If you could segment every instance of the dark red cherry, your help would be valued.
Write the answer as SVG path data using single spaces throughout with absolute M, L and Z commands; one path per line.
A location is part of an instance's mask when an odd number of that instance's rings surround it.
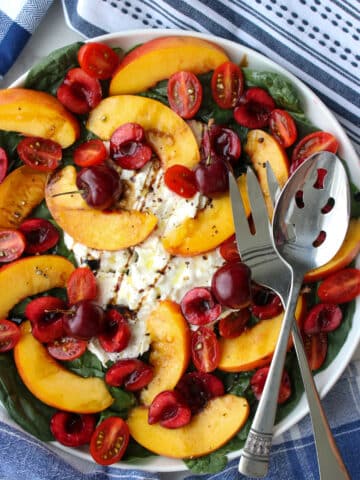
M 341 310 L 339 306 L 335 304 L 325 303 L 319 303 L 312 308 L 308 313 L 304 321 L 303 328 L 304 333 L 307 335 L 317 334 L 321 332 L 329 332 L 334 330 L 338 328 L 342 321 L 343 316 Z
M 48 220 L 40 218 L 29 218 L 20 224 L 19 229 L 25 236 L 26 242 L 25 252 L 30 254 L 43 253 L 52 248 L 57 244 L 60 236 L 59 232 L 55 226 Z
M 195 372 L 185 373 L 179 381 L 175 389 L 183 396 L 193 415 L 202 410 L 206 404 L 210 399 L 224 394 L 224 387 L 222 381 L 213 374 L 204 372 L 194 371 Z
M 209 159 L 199 164 L 195 171 L 195 178 L 198 191 L 203 194 L 210 197 L 217 194 L 225 192 L 228 190 L 228 169 L 225 162 L 219 159 L 213 158 L 209 158 Z
M 191 411 L 189 407 L 185 402 L 182 396 L 178 391 L 172 390 L 167 390 L 160 393 L 155 397 L 150 406 L 148 416 L 148 423 L 153 424 L 159 422 L 161 426 L 172 429 L 182 427 L 189 423 L 191 419 Z
M 221 160 L 228 160 L 232 163 L 235 163 L 241 155 L 241 142 L 236 132 L 229 128 L 218 125 L 211 125 L 205 132 L 202 140 L 201 151 L 204 161 L 210 157 L 213 158 L 217 158 Z
M 142 126 L 136 123 L 129 122 L 118 127 L 111 136 L 110 143 L 110 155 L 113 160 L 124 169 L 140 169 L 152 158 L 152 148 L 146 143 L 145 132 Z
M 276 105 L 273 99 L 266 90 L 259 87 L 250 87 L 240 99 L 238 104 L 234 110 L 234 117 L 237 123 L 248 128 L 261 128 L 265 127 L 269 124 L 271 111 L 275 109 Z
M 181 309 L 184 316 L 189 323 L 195 325 L 204 325 L 216 320 L 221 313 L 222 309 L 221 305 L 217 302 L 211 292 L 211 289 L 207 287 L 195 287 L 185 294 L 180 303 Z
M 96 426 L 96 416 L 92 414 L 79 414 L 59 411 L 52 416 L 50 423 L 50 429 L 56 440 L 60 443 L 67 446 L 74 447 L 80 446 L 89 443 Z
M 98 335 L 102 332 L 104 328 L 105 316 L 104 311 L 101 306 L 90 300 L 82 300 L 71 307 L 68 313 L 64 314 L 63 321 L 65 332 L 70 336 L 86 340 Z
M 247 265 L 241 262 L 230 262 L 225 264 L 216 271 L 213 276 L 211 286 L 213 294 L 220 304 L 233 309 L 241 309 L 247 307 L 251 301 L 251 272 Z
M 32 335 L 38 340 L 43 343 L 51 342 L 63 336 L 64 332 L 63 320 L 64 312 L 67 308 L 67 305 L 60 298 L 52 296 L 43 296 L 31 300 L 27 305 L 25 309 L 25 315 L 32 325 Z

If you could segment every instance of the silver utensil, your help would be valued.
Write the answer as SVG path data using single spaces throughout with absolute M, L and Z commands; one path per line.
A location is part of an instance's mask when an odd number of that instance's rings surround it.
M 250 267 L 255 281 L 272 289 L 278 294 L 285 306 L 289 297 L 289 286 L 291 282 L 291 271 L 279 258 L 275 253 L 271 240 L 269 220 L 260 188 L 254 173 L 250 170 L 247 175 L 248 191 L 256 234 L 250 232 L 242 202 L 234 177 L 230 173 L 230 192 L 232 203 L 237 243 L 242 258 Z M 267 474 L 272 437 L 272 433 L 277 405 L 277 392 L 279 388 L 291 321 L 288 320 L 288 326 L 282 335 L 285 340 L 276 349 L 268 377 L 247 442 L 244 447 L 238 470 L 245 475 L 261 477 Z M 321 478 L 332 479 L 341 479 L 349 478 L 334 440 L 324 412 L 319 397 L 307 360 L 302 341 L 296 322 L 293 322 L 293 339 L 308 402 L 313 428 Z M 267 171 L 271 197 L 274 203 L 277 187 L 277 183 L 270 167 Z M 276 361 L 282 362 L 281 367 L 277 366 Z

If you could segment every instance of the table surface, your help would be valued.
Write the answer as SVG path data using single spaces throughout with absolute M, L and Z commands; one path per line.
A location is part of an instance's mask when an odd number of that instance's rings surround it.
M 49 10 L 45 18 L 27 44 L 14 65 L 4 78 L 2 88 L 7 87 L 22 74 L 30 68 L 33 64 L 56 48 L 84 39 L 81 35 L 75 32 L 68 27 L 65 21 L 64 15 L 60 1 L 55 1 Z M 177 473 L 179 474 L 172 473 L 170 474 L 163 474 L 162 478 L 165 480 L 181 480 L 186 474 Z M 354 355 L 354 359 L 360 359 L 360 344 Z

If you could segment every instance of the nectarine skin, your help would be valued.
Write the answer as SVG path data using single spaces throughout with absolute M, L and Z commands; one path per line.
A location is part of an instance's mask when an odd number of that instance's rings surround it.
M 151 40 L 135 48 L 123 58 L 113 76 L 110 86 L 110 95 L 139 93 L 146 90 L 155 85 L 158 81 L 169 78 L 173 74 L 182 70 L 190 71 L 195 74 L 204 73 L 213 70 L 221 64 L 229 60 L 228 56 L 223 49 L 209 41 L 194 37 L 170 36 Z
M 76 118 L 54 97 L 47 93 L 39 91 L 21 88 L 11 88 L 9 89 L 0 90 L 0 129 L 8 131 L 15 131 L 30 136 L 34 136 L 52 140 L 58 143 L 64 148 L 72 145 L 79 136 L 80 132 L 80 127 Z

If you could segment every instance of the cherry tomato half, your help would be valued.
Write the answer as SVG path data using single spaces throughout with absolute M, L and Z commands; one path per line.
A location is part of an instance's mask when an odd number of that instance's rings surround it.
M 282 147 L 286 148 L 292 145 L 296 141 L 297 137 L 297 129 L 296 124 L 293 118 L 287 111 L 280 109 L 275 109 L 270 113 L 269 126 L 271 133 Z
M 120 460 L 125 453 L 129 440 L 130 435 L 128 426 L 122 418 L 113 416 L 105 419 L 98 425 L 92 436 L 90 444 L 90 452 L 94 460 L 101 465 L 110 465 Z
M 107 153 L 106 148 L 103 142 L 99 139 L 92 139 L 86 142 L 85 142 L 80 145 L 75 149 L 73 158 L 75 164 L 81 167 L 87 167 L 100 164 L 104 162 L 107 157 Z
M 202 86 L 199 80 L 192 72 L 185 71 L 181 71 L 174 74 L 169 78 L 167 90 L 168 99 L 171 109 L 175 111 L 180 116 L 185 119 L 190 119 L 196 114 L 200 107 L 202 99 Z
M 235 234 L 234 234 L 226 240 L 220 245 L 219 250 L 220 255 L 228 262 L 236 261 L 240 261 L 240 257 L 237 246 Z
M 98 79 L 92 77 L 80 68 L 73 68 L 68 71 L 63 82 L 59 87 L 57 91 L 57 97 L 62 104 L 72 112 L 78 114 L 85 114 L 98 105 L 102 98 L 102 94 L 101 85 Z
M 89 443 L 95 429 L 96 421 L 95 415 L 91 414 L 79 414 L 59 411 L 52 416 L 50 423 L 50 429 L 56 440 L 60 443 L 67 446 L 74 447 L 80 446 Z
M 255 397 L 259 400 L 263 391 L 268 374 L 270 368 L 266 366 L 259 369 L 255 372 L 250 381 L 250 385 Z M 287 401 L 291 395 L 292 392 L 290 379 L 288 373 L 284 369 L 283 373 L 280 386 L 278 399 L 278 403 L 281 404 Z
M 198 371 L 205 372 L 211 372 L 217 368 L 220 360 L 220 347 L 215 333 L 211 329 L 201 326 L 195 331 L 191 333 L 191 350 L 192 360 Z
M 40 137 L 25 137 L 18 143 L 17 150 L 18 154 L 21 160 L 32 168 L 44 172 L 50 172 L 56 169 L 60 164 L 62 157 L 62 150 L 60 145 L 52 140 L 39 138 Z
M 21 334 L 20 328 L 15 323 L 10 321 L 6 319 L 0 319 L 0 353 L 6 352 L 12 349 L 16 344 L 20 338 Z
M 2 183 L 2 182 L 6 176 L 8 167 L 8 156 L 5 150 L 1 147 L 0 148 L 0 183 Z
M 67 285 L 66 286 L 69 303 L 73 305 L 83 300 L 93 300 L 96 298 L 98 291 L 97 286 L 96 279 L 93 273 L 89 268 L 85 266 L 76 268 L 71 274 L 67 281 Z
M 196 181 L 195 174 L 193 171 L 182 165 L 173 165 L 166 170 L 164 176 L 164 181 L 167 187 L 174 192 L 180 196 L 184 198 L 192 198 L 197 191 Z
M 6 263 L 14 261 L 22 255 L 25 249 L 26 245 L 26 241 L 24 235 L 20 231 L 16 230 L 7 229 L 5 230 L 0 230 L 0 263 Z
M 326 358 L 328 346 L 328 338 L 326 332 L 321 332 L 316 334 L 310 335 L 304 335 L 303 339 L 304 343 L 304 346 L 309 365 L 312 371 L 316 370 L 320 368 L 324 362 Z
M 290 173 L 293 173 L 303 161 L 311 155 L 317 152 L 322 151 L 328 151 L 333 153 L 337 152 L 339 144 L 337 139 L 330 133 L 321 131 L 317 131 L 309 134 L 299 141 L 294 150 L 292 156 L 290 168 Z
M 98 334 L 98 339 L 103 349 L 108 352 L 119 352 L 126 348 L 130 340 L 131 336 L 131 330 L 128 322 L 126 318 L 119 312 L 115 309 L 111 309 L 106 312 L 105 317 L 105 324 L 103 332 L 99 336 Z
M 48 343 L 46 347 L 49 354 L 54 358 L 58 360 L 64 361 L 68 361 L 73 360 L 81 356 L 85 353 L 87 346 L 87 341 L 68 336 L 64 336 L 50 343 Z
M 78 55 L 78 60 L 81 67 L 86 73 L 93 77 L 100 79 L 107 79 L 111 77 L 118 64 L 120 59 L 113 49 L 104 44 L 95 42 L 85 43 L 79 50 Z
M 26 243 L 25 252 L 30 254 L 43 253 L 52 248 L 58 243 L 60 236 L 59 232 L 55 226 L 48 220 L 40 218 L 32 218 L 26 220 L 19 226 L 19 230 L 25 235 Z
M 235 64 L 229 61 L 218 66 L 212 75 L 211 84 L 212 95 L 215 101 L 221 108 L 225 109 L 234 108 L 243 92 L 244 88 L 244 78 L 242 70 Z
M 355 268 L 346 268 L 334 273 L 325 279 L 318 287 L 318 296 L 322 302 L 333 303 L 339 304 L 349 302 L 357 297 L 360 293 L 360 270 Z

